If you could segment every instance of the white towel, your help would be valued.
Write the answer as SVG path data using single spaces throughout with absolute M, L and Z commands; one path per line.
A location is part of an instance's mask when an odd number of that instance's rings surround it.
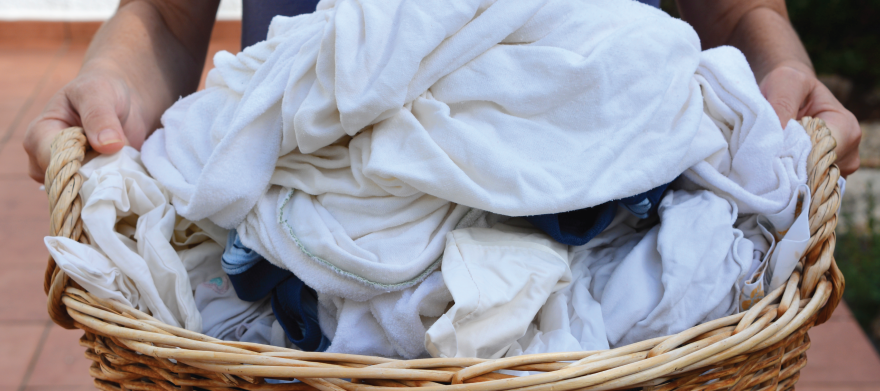
M 139 152 L 130 147 L 124 147 L 120 152 L 110 155 L 100 155 L 80 168 L 80 172 L 86 179 L 80 191 L 84 205 L 81 214 L 85 230 L 94 243 L 90 246 L 98 251 L 75 248 L 87 245 L 69 241 L 45 241 L 48 247 L 66 259 L 61 261 L 72 271 L 76 268 L 83 271 L 98 269 L 113 277 L 117 269 L 133 282 L 138 292 L 137 300 L 130 303 L 142 310 L 148 311 L 159 320 L 170 325 L 181 326 L 197 332 L 201 331 L 201 318 L 193 298 L 193 290 L 184 265 L 171 242 L 176 220 L 176 215 L 168 194 L 162 185 L 148 175 L 141 162 Z M 118 276 L 108 280 L 105 289 L 115 286 L 131 300 L 131 293 L 125 293 L 126 286 Z M 62 253 L 56 243 L 63 243 L 66 252 Z M 72 277 L 77 280 L 78 273 L 71 273 Z M 112 280 L 116 281 L 115 285 L 108 283 Z

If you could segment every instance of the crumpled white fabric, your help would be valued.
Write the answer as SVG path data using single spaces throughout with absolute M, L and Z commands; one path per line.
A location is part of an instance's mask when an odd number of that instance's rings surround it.
M 44 238 L 44 242 L 50 254 L 60 268 L 90 293 L 101 299 L 112 300 L 134 307 L 144 308 L 137 289 L 134 284 L 114 263 L 98 250 L 65 237 L 56 237 L 48 236 Z
M 161 128 L 142 147 L 150 172 L 172 191 L 178 212 L 193 221 L 208 217 L 224 228 L 239 224 L 271 184 L 297 188 L 285 170 L 292 171 L 298 184 L 316 178 L 331 178 L 345 185 L 341 194 L 353 196 L 411 196 L 418 193 L 501 214 L 514 216 L 575 210 L 641 192 L 671 181 L 687 168 L 710 155 L 718 144 L 703 134 L 702 93 L 693 75 L 702 57 L 698 38 L 690 26 L 650 7 L 630 1 L 518 0 L 461 0 L 446 2 L 343 0 L 323 3 L 314 14 L 274 19 L 268 38 L 236 55 L 218 53 L 205 90 L 182 99 L 164 114 Z M 339 141 L 348 146 L 349 162 L 339 156 L 336 167 L 288 168 L 280 155 L 312 154 Z M 597 164 L 584 164 L 584 156 L 590 156 Z
M 807 158 L 812 147 L 811 138 L 796 120 L 789 120 L 784 130 L 780 129 L 778 117 L 772 107 L 762 94 L 742 53 L 731 47 L 722 47 L 703 52 L 695 78 L 702 88 L 706 119 L 712 121 L 713 125 L 703 124 L 721 131 L 705 132 L 723 138 L 724 147 L 719 149 L 703 161 L 696 163 L 683 174 L 701 187 L 734 200 L 741 214 L 754 214 L 772 215 L 781 213 L 790 202 L 798 186 L 807 182 Z
M 410 0 L 323 1 L 314 14 L 274 18 L 267 39 L 235 55 L 218 53 L 205 90 L 181 99 L 163 115 L 163 125 L 143 145 L 144 160 L 151 173 L 171 191 L 178 213 L 194 221 L 207 218 L 222 227 L 237 227 L 245 244 L 279 266 L 284 265 L 319 292 L 362 302 L 386 291 L 412 287 L 432 271 L 431 255 L 468 206 L 510 216 L 551 213 L 580 209 L 645 191 L 669 182 L 683 172 L 691 182 L 729 197 L 744 213 L 780 213 L 803 176 L 809 141 L 791 122 L 784 133 L 770 105 L 763 99 L 742 53 L 730 47 L 703 51 L 692 27 L 651 7 L 625 0 L 456 0 L 440 4 Z M 297 219 L 284 220 L 282 204 L 295 212 Z M 390 251 L 383 243 L 392 237 L 397 247 Z
M 739 303 L 739 310 L 746 310 L 770 292 L 786 284 L 800 259 L 805 255 L 810 236 L 809 215 L 811 196 L 808 186 L 804 183 L 796 189 L 790 203 L 782 212 L 772 215 L 749 215 L 736 225 L 755 245 L 755 259 L 761 262 L 754 262 L 748 273 L 749 278 L 742 282 Z
M 357 301 L 340 297 L 319 293 L 319 320 L 322 332 L 333 341 L 327 351 L 334 352 L 391 357 L 416 358 L 425 356 L 425 334 L 427 329 L 443 314 L 452 298 L 440 272 L 433 272 L 417 286 L 403 290 L 382 294 L 368 301 Z
M 659 206 L 659 225 L 646 226 L 621 208 L 610 226 L 586 245 L 572 248 L 571 257 L 572 282 L 568 287 L 553 294 L 547 301 L 529 332 L 506 353 L 512 355 L 564 351 L 599 350 L 628 344 L 651 338 L 680 332 L 697 324 L 733 313 L 738 309 L 739 287 L 738 282 L 745 279 L 754 260 L 754 244 L 733 226 L 737 216 L 736 204 L 707 191 L 667 190 Z
M 179 217 L 172 234 L 171 243 L 177 252 L 190 280 L 190 286 L 196 289 L 200 284 L 223 275 L 221 264 L 221 257 L 225 248 L 216 241 L 220 239 L 224 239 L 227 231 L 214 225 L 210 221 L 204 220 L 197 223 Z
M 533 227 L 523 228 L 499 223 L 492 228 L 471 228 L 455 230 L 447 234 L 447 243 L 442 265 L 443 278 L 455 302 L 424 334 L 424 347 L 433 357 L 467 357 L 498 358 L 503 356 L 514 342 L 525 334 L 532 320 L 552 293 L 566 287 L 571 281 L 568 248 Z
M 110 155 L 100 155 L 80 168 L 80 172 L 86 179 L 80 191 L 84 205 L 81 214 L 84 228 L 92 242 L 91 246 L 59 238 L 46 237 L 46 243 L 59 265 L 75 280 L 100 297 L 119 300 L 119 296 L 107 293 L 117 289 L 126 303 L 151 314 L 157 319 L 167 324 L 186 328 L 197 332 L 201 332 L 201 317 L 196 307 L 187 271 L 171 241 L 176 222 L 176 213 L 169 202 L 170 198 L 163 186 L 148 175 L 141 162 L 139 152 L 130 147 L 124 147 L 120 152 Z

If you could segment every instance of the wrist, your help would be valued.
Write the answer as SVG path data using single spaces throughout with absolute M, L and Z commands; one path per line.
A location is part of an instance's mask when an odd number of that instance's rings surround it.
M 741 50 L 748 60 L 758 82 L 762 81 L 769 72 L 777 68 L 786 66 L 807 74 L 815 76 L 812 64 L 799 38 L 788 20 L 787 15 L 780 14 L 777 10 L 766 7 L 757 7 L 743 14 L 732 31 L 726 43 Z

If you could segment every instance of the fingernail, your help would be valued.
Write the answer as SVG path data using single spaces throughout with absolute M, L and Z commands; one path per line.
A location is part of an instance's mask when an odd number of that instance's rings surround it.
M 117 132 L 111 129 L 105 129 L 98 134 L 98 140 L 101 145 L 107 145 L 121 142 L 122 141 L 119 136 Z

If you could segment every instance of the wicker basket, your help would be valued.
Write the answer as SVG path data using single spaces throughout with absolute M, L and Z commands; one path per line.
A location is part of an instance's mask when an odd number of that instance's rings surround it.
M 605 351 L 553 353 L 497 359 L 446 358 L 399 360 L 368 356 L 307 352 L 256 344 L 224 341 L 164 324 L 146 314 L 119 303 L 100 300 L 79 287 L 49 260 L 45 283 L 50 317 L 60 326 L 85 330 L 80 342 L 93 362 L 90 371 L 99 390 L 386 390 L 402 387 L 416 387 L 421 390 L 572 390 L 576 389 L 603 390 L 638 388 L 649 390 L 695 389 L 704 390 L 784 390 L 793 388 L 806 361 L 810 327 L 827 321 L 841 297 L 845 281 L 833 258 L 838 207 L 840 200 L 833 136 L 821 120 L 806 118 L 802 122 L 815 144 L 808 160 L 808 181 L 813 201 L 809 211 L 811 235 L 807 251 L 786 285 L 768 294 L 746 312 L 711 321 L 676 334 Z M 82 202 L 78 194 L 84 179 L 78 174 L 86 148 L 86 140 L 80 128 L 69 128 L 57 136 L 52 147 L 52 159 L 45 178 L 51 208 L 51 234 L 88 243 L 80 217 Z M 300 383 L 268 384 L 265 378 L 300 379 Z M 538 373 L 520 377 L 497 372 L 504 369 Z

